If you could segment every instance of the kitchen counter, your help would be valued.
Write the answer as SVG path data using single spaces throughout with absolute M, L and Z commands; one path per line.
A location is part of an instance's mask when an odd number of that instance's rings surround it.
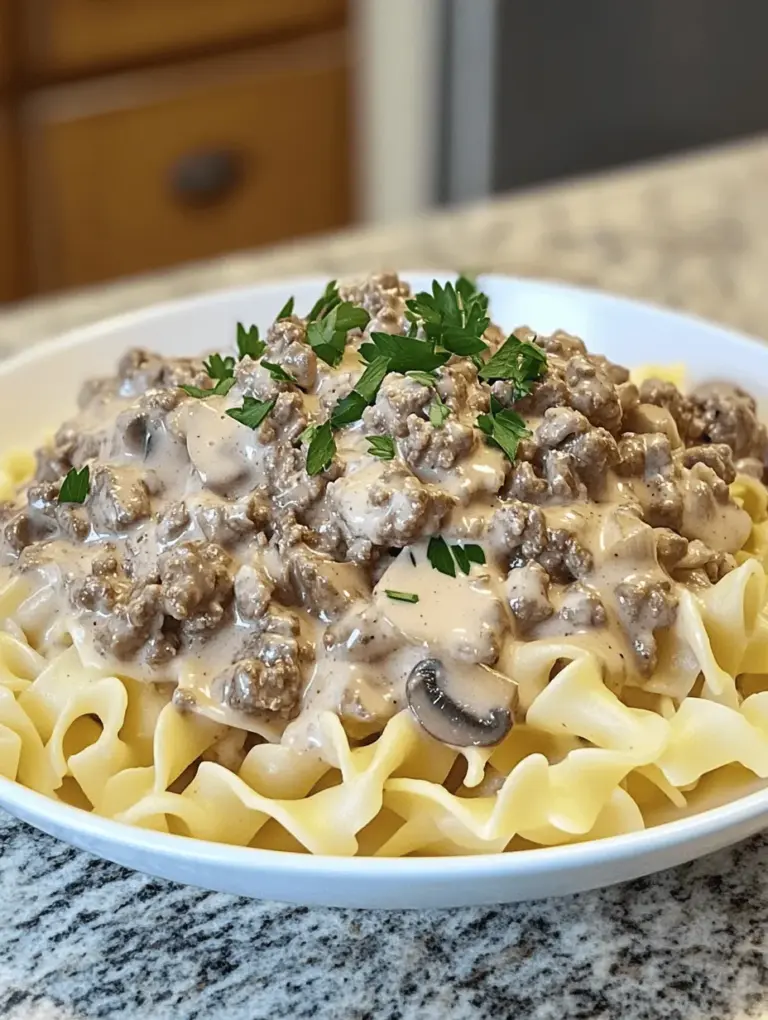
M 659 1018 L 742 1020 L 768 1014 L 768 835 L 684 867 L 612 889 L 554 901 L 475 910 L 375 913 L 313 909 L 262 903 L 187 888 L 141 876 L 75 851 L 2 815 L 0 828 L 0 1015 L 15 1020 L 194 1020 L 276 1020 L 283 1017 L 376 1020 L 490 1018 L 632 1020 Z M 320 271 L 332 276 L 379 267 L 453 267 L 565 278 L 697 312 L 754 333 L 768 335 L 768 141 L 758 141 L 651 167 L 643 167 L 433 216 L 410 224 L 355 231 L 265 253 L 241 255 L 68 296 L 40 301 L 0 313 L 0 353 L 8 353 L 72 326 L 156 301 L 293 273 Z

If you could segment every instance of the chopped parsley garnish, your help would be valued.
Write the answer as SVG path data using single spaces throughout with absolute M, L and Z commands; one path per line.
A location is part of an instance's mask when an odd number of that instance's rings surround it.
M 432 566 L 440 572 L 452 577 L 456 576 L 454 560 L 462 572 L 467 576 L 470 572 L 472 563 L 483 565 L 486 561 L 485 554 L 481 546 L 474 544 L 456 544 L 449 547 L 442 536 L 430 538 L 427 555 Z
M 420 325 L 429 341 L 458 356 L 470 356 L 484 351 L 488 348 L 482 337 L 490 322 L 488 315 L 488 298 L 478 290 L 472 282 L 465 277 L 460 277 L 455 286 L 451 283 L 441 286 L 437 281 L 433 281 L 431 294 L 422 291 L 406 303 L 406 315 L 411 322 Z
M 336 280 L 331 280 L 327 285 L 323 294 L 313 306 L 307 317 L 307 321 L 309 322 L 326 315 L 341 302 Z
M 295 300 L 293 296 L 291 296 L 281 309 L 276 317 L 276 321 L 290 317 L 293 314 L 295 305 Z
M 287 382 L 297 385 L 297 380 L 278 364 L 262 360 L 260 364 L 267 369 L 273 379 L 279 382 Z
M 312 436 L 307 453 L 306 467 L 307 473 L 311 476 L 317 475 L 329 467 L 336 452 L 336 446 L 330 420 L 317 427 Z
M 405 336 L 376 332 L 371 334 L 371 342 L 361 345 L 359 352 L 362 359 L 370 364 L 376 357 L 384 357 L 388 359 L 391 371 L 405 374 L 410 371 L 429 372 L 443 365 L 451 357 L 448 351 L 436 351 L 432 343 Z
M 515 459 L 520 441 L 532 434 L 527 427 L 523 418 L 513 410 L 502 408 L 498 401 L 492 398 L 491 403 L 491 413 L 480 415 L 476 421 L 477 427 L 487 435 L 491 441 L 500 447 L 511 461 Z
M 239 423 L 255 430 L 267 416 L 275 406 L 275 399 L 268 401 L 259 400 L 245 395 L 242 407 L 227 409 L 226 414 Z
M 456 577 L 456 572 L 453 558 L 447 544 L 442 536 L 431 537 L 428 544 L 427 556 L 432 566 L 440 572 L 451 577 Z
M 61 485 L 58 497 L 58 503 L 84 503 L 89 492 L 90 482 L 89 466 L 85 465 L 80 471 L 74 468 L 70 469 Z
M 383 460 L 393 460 L 396 454 L 396 449 L 394 440 L 392 437 L 384 435 L 365 437 L 370 447 L 368 453 L 373 456 Z
M 232 376 L 228 378 L 220 379 L 214 387 L 210 388 L 202 388 L 189 385 L 182 385 L 180 388 L 190 396 L 199 399 L 206 399 L 215 396 L 223 396 L 227 395 L 236 382 Z
M 546 353 L 534 344 L 520 340 L 512 334 L 497 352 L 483 365 L 478 374 L 480 378 L 488 381 L 497 380 L 510 380 L 513 385 L 513 396 L 515 400 L 529 394 L 532 386 L 546 371 L 547 363 Z
M 312 423 L 305 428 L 298 437 L 299 444 L 310 443 L 319 427 L 316 423 Z
M 234 374 L 234 358 L 229 356 L 223 358 L 217 353 L 210 355 L 209 361 L 203 361 L 203 366 L 211 379 L 220 380 L 232 378 Z
M 242 323 L 237 322 L 237 347 L 239 360 L 248 355 L 255 360 L 261 356 L 266 348 L 266 344 L 260 339 L 258 326 L 252 325 L 246 330 Z
M 417 371 L 408 371 L 406 375 L 425 386 L 432 387 L 436 385 L 437 377 L 434 372 Z
M 451 412 L 450 408 L 444 403 L 436 391 L 434 397 L 429 406 L 429 418 L 432 425 L 438 429 L 442 427 Z
M 459 545 L 455 545 L 450 548 L 459 568 L 465 575 L 469 574 L 471 568 L 471 564 L 468 556 L 464 548 Z
M 317 356 L 332 367 L 336 367 L 343 358 L 348 332 L 355 328 L 364 328 L 370 320 L 369 314 L 364 308 L 355 306 L 349 302 L 343 302 L 336 305 L 326 314 L 309 323 L 307 329 L 307 340 Z
M 331 416 L 331 423 L 334 428 L 353 423 L 361 418 L 366 406 L 373 403 L 381 383 L 390 370 L 388 358 L 377 357 L 366 368 L 351 393 L 338 402 Z
M 484 565 L 486 562 L 486 557 L 483 548 L 476 544 L 468 544 L 463 546 L 463 548 L 470 562 L 480 565 Z
M 390 599 L 406 603 L 415 604 L 419 602 L 419 596 L 414 593 L 404 592 L 395 590 L 385 589 L 385 593 Z

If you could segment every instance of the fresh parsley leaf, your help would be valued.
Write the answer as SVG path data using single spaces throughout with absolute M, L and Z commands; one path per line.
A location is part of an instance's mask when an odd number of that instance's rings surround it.
M 436 385 L 437 379 L 435 372 L 415 371 L 408 371 L 406 375 L 425 386 L 432 387 Z
M 406 303 L 407 316 L 412 323 L 420 323 L 428 340 L 459 356 L 470 356 L 486 350 L 487 346 L 482 337 L 490 322 L 487 312 L 489 298 L 480 292 L 465 278 L 459 278 L 456 285 L 449 283 L 443 286 L 434 280 L 432 286 L 432 293 L 422 292 Z
M 471 567 L 470 561 L 464 548 L 460 545 L 455 545 L 451 547 L 451 551 L 459 568 L 465 575 L 469 574 Z
M 89 492 L 90 482 L 89 466 L 85 465 L 80 471 L 74 468 L 70 469 L 61 485 L 58 496 L 58 503 L 84 503 Z
M 360 419 L 368 403 L 360 394 L 353 390 L 346 396 L 338 401 L 332 413 L 331 422 L 333 428 L 339 428 L 345 425 L 350 424 Z
M 354 390 L 362 396 L 368 404 L 373 403 L 383 380 L 390 371 L 389 363 L 386 358 L 378 357 L 369 364 L 355 385 Z
M 338 402 L 332 414 L 331 421 L 333 427 L 337 428 L 343 425 L 350 424 L 360 419 L 365 408 L 374 401 L 379 388 L 383 380 L 389 371 L 389 360 L 383 357 L 376 357 L 367 367 L 356 384 L 352 392 Z
M 479 378 L 487 380 L 510 380 L 513 385 L 513 398 L 518 399 L 530 393 L 532 384 L 540 378 L 547 369 L 547 354 L 534 344 L 520 340 L 512 334 L 500 348 L 479 371 Z
M 383 460 L 390 460 L 394 459 L 396 452 L 395 443 L 392 437 L 384 435 L 377 436 L 365 437 L 370 447 L 368 453 L 373 456 Z
M 455 577 L 456 573 L 453 557 L 447 544 L 442 536 L 438 536 L 430 538 L 427 551 L 427 556 L 432 566 L 440 572 L 448 576 Z
M 463 548 L 470 562 L 480 565 L 484 565 L 486 562 L 486 557 L 483 548 L 476 544 L 467 544 L 463 546 Z
M 273 379 L 279 382 L 286 382 L 298 385 L 296 378 L 283 369 L 281 365 L 264 360 L 259 363 L 268 370 Z
M 293 314 L 295 305 L 295 300 L 292 295 L 286 302 L 278 314 L 275 321 L 278 321 L 289 317 Z
M 226 414 L 239 423 L 255 430 L 272 410 L 275 405 L 275 399 L 268 401 L 262 401 L 245 395 L 242 407 L 227 409 Z
M 220 379 L 214 387 L 208 389 L 196 387 L 191 385 L 182 385 L 180 388 L 190 396 L 199 399 L 206 399 L 215 396 L 223 396 L 227 395 L 236 382 L 232 376 L 228 378 Z
M 266 348 L 266 344 L 260 339 L 258 326 L 252 325 L 246 330 L 242 323 L 238 321 L 237 326 L 237 346 L 239 359 L 249 356 L 255 360 L 261 356 Z
M 328 421 L 319 426 L 312 436 L 307 453 L 306 466 L 307 473 L 312 476 L 316 475 L 327 469 L 330 465 L 336 452 L 336 446 L 330 422 Z
M 478 295 L 485 300 L 487 309 L 487 296 L 478 291 L 477 279 L 468 273 L 465 272 L 460 274 L 456 281 L 456 290 L 466 307 L 472 300 L 476 300 Z
M 505 409 L 494 412 L 492 403 L 492 413 L 479 416 L 476 423 L 478 428 L 482 431 L 496 444 L 502 449 L 510 460 L 514 462 L 520 441 L 532 434 L 519 414 L 509 409 Z
M 333 367 L 337 366 L 343 358 L 348 332 L 355 328 L 364 328 L 370 320 L 369 314 L 365 309 L 355 306 L 348 302 L 344 302 L 337 305 L 327 314 L 308 324 L 307 331 L 307 340 L 317 356 Z
M 417 604 L 419 601 L 419 596 L 414 593 L 404 592 L 395 590 L 385 589 L 385 594 L 391 599 L 397 601 L 413 604 Z
M 311 442 L 319 427 L 317 424 L 313 423 L 306 427 L 298 437 L 298 442 L 302 444 Z
M 409 371 L 431 371 L 443 365 L 450 357 L 449 352 L 437 352 L 431 343 L 404 336 L 376 332 L 371 335 L 371 344 L 361 345 L 359 352 L 364 361 L 370 361 L 377 356 L 388 358 L 390 365 L 390 371 L 405 373 Z
M 448 417 L 451 413 L 450 409 L 442 400 L 436 391 L 434 397 L 429 406 L 429 418 L 432 425 L 438 429 L 442 427 Z
M 217 380 L 232 378 L 234 374 L 234 358 L 230 356 L 223 358 L 217 353 L 211 355 L 208 361 L 204 361 L 203 365 L 210 378 Z
M 308 322 L 328 314 L 329 311 L 341 302 L 336 280 L 331 280 L 326 286 L 324 293 L 313 306 L 307 317 Z

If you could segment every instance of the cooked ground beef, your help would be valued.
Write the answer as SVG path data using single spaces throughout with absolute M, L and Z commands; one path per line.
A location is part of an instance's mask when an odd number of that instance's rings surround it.
M 768 458 L 768 438 L 751 397 L 737 387 L 714 383 L 686 396 L 658 378 L 635 387 L 626 371 L 563 330 L 544 337 L 523 326 L 514 333 L 537 368 L 523 380 L 510 363 L 486 382 L 483 361 L 503 349 L 507 337 L 495 324 L 477 328 L 488 350 L 472 357 L 449 353 L 466 342 L 465 298 L 443 297 L 454 324 L 434 348 L 434 320 L 415 321 L 409 286 L 392 272 L 340 286 L 330 302 L 348 301 L 364 309 L 371 320 L 347 332 L 337 368 L 305 316 L 292 313 L 263 330 L 264 356 L 226 355 L 211 378 L 201 358 L 166 358 L 138 348 L 122 356 L 115 377 L 84 386 L 79 410 L 38 453 L 35 481 L 0 508 L 0 556 L 39 587 L 66 594 L 66 607 L 96 651 L 152 681 L 191 663 L 231 711 L 286 721 L 315 699 L 353 722 L 365 736 L 397 709 L 414 652 L 440 655 L 447 669 L 470 670 L 503 662 L 504 641 L 583 640 L 594 650 L 606 634 L 625 654 L 627 680 L 641 683 L 656 669 L 658 634 L 675 623 L 679 586 L 711 586 L 731 570 L 752 523 L 728 492 L 738 470 L 762 477 Z M 422 345 L 409 351 L 418 367 L 386 372 L 378 388 L 352 396 L 379 343 Z M 358 400 L 357 419 L 335 430 L 324 461 L 310 471 L 309 453 L 340 399 Z M 89 489 L 83 503 L 61 501 L 62 484 L 70 469 L 89 468 Z M 177 699 L 180 709 L 206 711 L 185 680 Z M 317 676 L 339 677 L 339 691 L 315 691 Z M 491 438 L 477 426 L 480 414 L 493 424 Z M 443 573 L 436 572 L 435 548 L 443 548 Z

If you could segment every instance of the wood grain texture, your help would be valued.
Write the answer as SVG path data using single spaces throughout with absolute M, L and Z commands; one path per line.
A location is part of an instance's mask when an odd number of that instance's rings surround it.
M 24 121 L 24 158 L 28 180 L 28 213 L 32 225 L 35 285 L 41 289 L 73 286 L 340 226 L 349 221 L 350 157 L 346 38 L 344 32 L 332 32 L 301 42 L 161 71 L 138 72 L 89 83 L 53 89 L 29 104 Z M 229 153 L 236 167 L 235 181 L 205 204 L 181 197 L 176 179 L 180 162 L 213 153 Z
M 6 89 L 11 82 L 15 56 L 14 51 L 14 44 L 12 32 L 12 4 L 13 0 L 0 0 L 0 91 Z
M 290 30 L 316 28 L 340 22 L 345 12 L 345 0 L 19 0 L 24 16 L 25 64 L 33 73 L 44 74 L 70 73 L 157 58 L 181 51 L 227 45 L 249 37 Z
M 19 219 L 18 177 L 17 156 L 10 112 L 7 108 L 0 105 L 0 302 L 7 301 L 20 297 L 23 278 L 21 235 Z

